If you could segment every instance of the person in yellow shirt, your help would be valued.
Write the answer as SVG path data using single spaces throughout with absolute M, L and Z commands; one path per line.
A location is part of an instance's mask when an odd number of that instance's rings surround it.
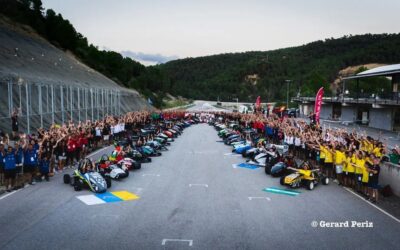
M 334 178 L 333 173 L 334 173 L 333 168 L 333 158 L 335 153 L 333 149 L 332 145 L 327 145 L 325 148 L 325 159 L 324 163 L 326 170 L 327 175 L 328 177 L 333 179 Z
M 326 173 L 325 164 L 325 158 L 326 154 L 325 153 L 326 149 L 324 145 L 325 145 L 324 141 L 322 144 L 319 144 L 319 159 L 320 157 L 319 163 L 321 170 L 324 174 L 328 174 Z
M 354 173 L 355 171 L 355 167 L 352 165 L 355 164 L 355 157 L 353 152 L 352 151 L 348 151 L 345 155 L 345 166 L 346 166 L 344 170 L 345 176 L 345 185 L 350 187 L 354 188 L 355 184 L 355 177 Z
M 376 158 L 377 158 L 381 159 L 383 155 L 383 148 L 382 143 L 375 142 L 374 144 L 374 148 L 373 148 L 372 152 Z
M 335 166 L 336 177 L 339 185 L 343 185 L 343 171 L 345 163 L 345 150 L 343 146 L 337 146 L 336 150 L 333 152 L 335 152 L 334 156 Z
M 362 169 L 362 189 L 361 189 L 364 195 L 368 196 L 368 186 L 369 174 L 368 170 L 370 166 L 372 166 L 373 165 L 369 162 L 371 161 L 366 161 Z
M 355 164 L 353 164 L 355 167 L 356 190 L 357 192 L 361 192 L 362 190 L 362 185 L 363 169 L 365 166 L 365 159 L 363 154 L 362 151 L 356 151 Z

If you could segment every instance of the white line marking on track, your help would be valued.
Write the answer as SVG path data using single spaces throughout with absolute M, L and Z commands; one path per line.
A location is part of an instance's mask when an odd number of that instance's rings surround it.
M 248 198 L 250 201 L 254 199 L 264 199 L 268 201 L 271 201 L 271 198 L 267 197 L 248 197 Z
M 225 153 L 224 156 L 243 156 L 241 154 L 233 153 Z
M 399 223 L 400 223 L 400 219 L 397 218 L 376 205 L 371 203 L 363 198 L 363 197 L 349 189 L 345 187 L 344 189 L 356 196 L 368 204 L 372 206 L 380 211 L 394 220 Z
M 208 184 L 189 184 L 189 187 L 196 186 L 203 186 L 207 188 L 208 188 Z
M 85 157 L 88 157 L 86 158 L 92 157 L 92 156 L 101 152 L 105 150 L 110 148 L 112 146 L 108 146 L 106 147 L 105 147 L 94 152 L 93 152 Z
M 142 176 L 154 176 L 158 177 L 161 175 L 157 174 L 142 174 Z
M 5 195 L 1 197 L 0 196 L 0 200 L 1 200 L 7 197 L 20 191 L 21 189 L 17 190 L 16 190 Z
M 162 241 L 162 245 L 165 245 L 168 241 L 172 241 L 171 242 L 173 241 L 182 242 L 188 242 L 189 246 L 192 246 L 193 244 L 193 240 L 179 239 L 163 239 Z
M 225 156 L 236 155 L 234 153 L 226 153 L 224 154 Z

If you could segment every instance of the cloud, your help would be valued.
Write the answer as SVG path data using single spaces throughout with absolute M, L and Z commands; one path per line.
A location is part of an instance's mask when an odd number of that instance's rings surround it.
M 167 56 L 159 54 L 160 53 L 155 54 L 151 54 L 139 52 L 126 51 L 122 51 L 120 52 L 124 57 L 129 57 L 142 63 L 145 65 L 152 65 L 164 63 L 169 61 L 178 59 L 178 57 L 176 56 Z

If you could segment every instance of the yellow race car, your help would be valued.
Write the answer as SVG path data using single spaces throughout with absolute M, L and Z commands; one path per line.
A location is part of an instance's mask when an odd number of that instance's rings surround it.
M 294 171 L 291 174 L 281 177 L 280 182 L 281 185 L 285 185 L 290 187 L 293 188 L 297 188 L 303 186 L 304 186 L 309 190 L 313 190 L 315 186 L 321 183 L 324 185 L 328 185 L 329 183 L 329 178 L 322 174 L 320 170 L 318 169 L 309 170 L 303 169 L 298 169 L 289 167 L 288 169 Z

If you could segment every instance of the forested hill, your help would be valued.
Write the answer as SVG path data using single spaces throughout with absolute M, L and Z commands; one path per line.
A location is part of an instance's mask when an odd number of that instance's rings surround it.
M 286 80 L 291 79 L 290 90 L 291 96 L 295 95 L 300 91 L 300 95 L 313 95 L 321 85 L 327 87 L 336 78 L 339 71 L 349 66 L 360 65 L 370 63 L 381 63 L 385 64 L 400 63 L 400 34 L 385 34 L 377 35 L 365 34 L 367 35 L 348 36 L 338 39 L 328 39 L 324 41 L 317 41 L 301 46 L 262 52 L 252 52 L 217 55 L 171 61 L 159 67 L 167 75 L 171 93 L 195 99 L 215 99 L 227 100 L 237 97 L 241 100 L 254 101 L 258 94 L 269 101 L 286 100 Z
M 156 107 L 163 107 L 163 97 L 168 93 L 176 96 L 180 95 L 187 98 L 213 100 L 230 100 L 237 97 L 241 101 L 254 101 L 259 94 L 263 101 L 273 101 L 286 100 L 286 85 L 285 80 L 291 80 L 290 87 L 290 95 L 294 97 L 299 91 L 301 95 L 312 95 L 322 84 L 329 93 L 328 86 L 337 76 L 338 71 L 347 67 L 371 63 L 379 63 L 383 64 L 400 63 L 400 34 L 392 34 L 347 36 L 339 39 L 328 39 L 324 41 L 318 41 L 302 46 L 263 52 L 253 52 L 225 54 L 171 61 L 165 64 L 147 67 L 114 51 L 99 50 L 95 45 L 89 43 L 84 35 L 79 33 L 70 22 L 51 9 L 44 10 L 41 0 L 0 0 L 0 13 L 15 22 L 30 26 L 40 35 L 59 48 L 73 53 L 79 60 L 123 86 L 135 89 L 152 100 Z M 377 86 L 371 81 L 370 89 Z

